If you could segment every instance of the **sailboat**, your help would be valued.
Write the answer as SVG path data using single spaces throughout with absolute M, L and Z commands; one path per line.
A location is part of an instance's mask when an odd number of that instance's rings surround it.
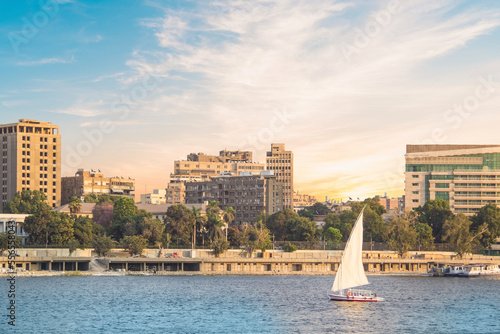
M 333 293 L 328 293 L 330 300 L 343 301 L 377 302 L 385 300 L 369 290 L 352 289 L 353 288 L 369 284 L 368 280 L 365 273 L 362 261 L 363 227 L 363 217 L 364 207 L 357 219 L 343 253 L 341 260 L 332 288 Z

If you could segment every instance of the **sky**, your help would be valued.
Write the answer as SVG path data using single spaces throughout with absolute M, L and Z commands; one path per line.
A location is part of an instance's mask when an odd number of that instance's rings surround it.
M 221 149 L 254 151 L 254 161 L 263 162 L 271 143 L 283 143 L 294 152 L 294 188 L 301 193 L 337 200 L 388 194 L 392 197 L 404 195 L 404 156 L 407 144 L 499 144 L 500 100 L 500 1 L 479 1 L 275 0 L 131 1 L 38 0 L 40 1 L 0 1 L 0 124 L 17 122 L 21 118 L 48 121 L 59 126 L 62 137 L 62 176 L 72 176 L 78 168 L 101 170 L 106 176 L 134 177 L 138 194 L 166 187 L 174 162 L 196 151 L 216 155 Z

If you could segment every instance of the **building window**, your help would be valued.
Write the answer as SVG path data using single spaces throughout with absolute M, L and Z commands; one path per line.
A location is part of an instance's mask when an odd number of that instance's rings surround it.
M 419 191 L 412 191 L 412 194 L 417 195 L 419 194 Z
M 420 201 L 417 199 L 413 199 L 412 201 L 413 203 L 417 203 Z
M 413 178 L 419 178 L 419 175 L 412 175 Z

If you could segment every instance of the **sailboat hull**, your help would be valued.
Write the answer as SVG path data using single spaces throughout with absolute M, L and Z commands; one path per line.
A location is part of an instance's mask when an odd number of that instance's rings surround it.
M 356 296 L 348 296 L 332 294 L 327 294 L 331 301 L 332 300 L 338 301 L 359 302 L 377 302 L 384 301 L 384 299 L 380 297 L 376 297 Z

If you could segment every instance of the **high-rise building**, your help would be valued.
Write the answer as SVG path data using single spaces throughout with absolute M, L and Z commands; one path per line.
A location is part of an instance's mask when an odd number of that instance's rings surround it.
M 134 198 L 135 183 L 134 179 L 115 176 L 116 177 L 105 177 L 100 171 L 96 172 L 91 170 L 90 172 L 79 169 L 75 174 L 75 176 L 62 178 L 62 203 L 63 205 L 68 203 L 71 197 L 76 197 L 80 198 L 86 195 L 93 194 L 99 195 L 106 194 L 114 196 L 124 196 Z
M 407 145 L 406 156 L 405 191 L 405 210 L 409 211 L 424 205 L 428 200 L 441 199 L 449 202 L 451 209 L 454 213 L 463 213 L 470 216 L 477 212 L 480 208 L 489 203 L 500 205 L 500 145 Z
M 294 205 L 293 170 L 293 155 L 292 151 L 285 151 L 285 144 L 281 143 L 279 144 L 271 144 L 271 151 L 267 152 L 267 170 L 272 170 L 278 181 L 282 183 L 284 188 L 283 203 L 284 209 L 293 209 Z
M 283 192 L 282 185 L 271 172 L 265 171 L 258 175 L 215 177 L 208 181 L 186 183 L 186 205 L 207 203 L 211 201 L 218 201 L 221 208 L 230 206 L 234 208 L 236 212 L 234 221 L 239 224 L 244 223 L 255 223 L 258 215 L 262 213 L 270 215 L 282 210 L 282 198 Z
M 34 120 L 20 119 L 18 123 L 0 125 L 0 135 L 2 139 L 2 181 L 0 210 L 3 212 L 4 205 L 13 198 L 16 193 L 23 190 L 39 190 L 47 195 L 47 202 L 52 208 L 61 205 L 61 137 L 59 133 L 59 127 L 49 122 L 41 122 Z

